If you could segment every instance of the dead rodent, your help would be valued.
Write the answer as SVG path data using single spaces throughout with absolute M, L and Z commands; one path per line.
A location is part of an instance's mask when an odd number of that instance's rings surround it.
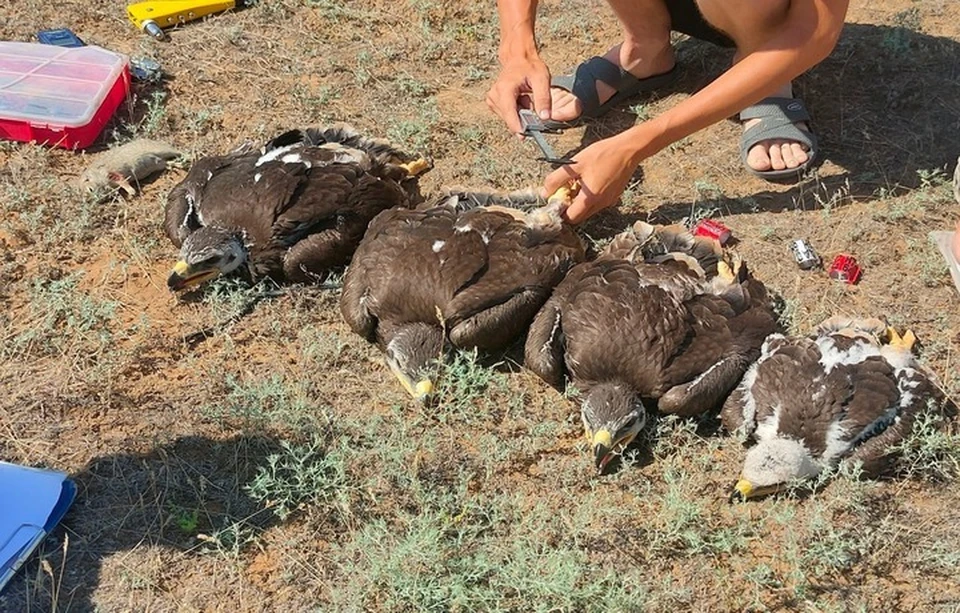
M 182 154 L 168 143 L 147 139 L 139 139 L 102 153 L 97 157 L 81 176 L 80 187 L 102 193 L 111 193 L 118 188 L 130 195 L 135 193 L 134 185 L 154 174 L 166 169 L 168 161 L 178 157 Z

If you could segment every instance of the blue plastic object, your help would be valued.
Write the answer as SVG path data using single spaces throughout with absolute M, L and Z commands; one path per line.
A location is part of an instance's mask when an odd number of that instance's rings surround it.
M 0 462 L 0 593 L 17 571 L 45 537 L 63 518 L 76 496 L 76 486 L 64 473 L 31 468 Z
M 66 28 L 59 28 L 40 31 L 37 35 L 38 41 L 43 44 L 54 45 L 65 47 L 81 47 L 86 45 L 74 32 Z

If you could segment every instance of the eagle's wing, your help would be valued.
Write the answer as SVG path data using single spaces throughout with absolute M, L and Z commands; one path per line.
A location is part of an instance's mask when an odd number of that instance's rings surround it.
M 372 284 L 379 282 L 379 277 L 374 274 L 382 256 L 388 251 L 398 255 L 402 252 L 403 247 L 391 231 L 397 225 L 405 223 L 406 218 L 417 215 L 402 209 L 392 209 L 383 212 L 374 218 L 369 225 L 363 238 L 355 252 L 351 264 L 347 269 L 344 279 L 340 303 L 341 314 L 353 331 L 370 341 L 374 340 L 377 322 L 374 305 L 371 304 Z
M 912 432 L 915 420 L 926 410 L 937 411 L 939 406 L 938 389 L 920 369 L 908 368 L 887 371 L 880 363 L 890 366 L 881 358 L 871 358 L 863 363 L 863 370 L 867 370 L 857 388 L 858 395 L 848 408 L 847 421 L 851 438 L 851 451 L 844 461 L 858 463 L 866 476 L 879 476 L 889 467 L 896 454 L 893 448 Z
M 559 390 L 563 388 L 566 373 L 564 361 L 565 343 L 562 322 L 563 309 L 568 300 L 569 278 L 561 282 L 546 303 L 536 315 L 530 327 L 524 349 L 524 365 L 542 379 Z M 575 276 L 577 268 L 573 269 L 570 274 Z
M 371 339 L 374 331 L 383 342 L 385 330 L 396 324 L 421 321 L 442 323 L 440 307 L 448 301 L 454 287 L 473 276 L 476 258 L 446 258 L 443 248 L 450 241 L 459 242 L 468 253 L 471 246 L 459 240 L 467 235 L 453 232 L 455 216 L 452 212 L 441 209 L 418 211 L 397 208 L 383 212 L 374 219 L 355 253 L 345 278 L 341 306 L 344 317 L 354 330 Z
M 630 263 L 620 260 L 597 260 L 584 265 L 576 284 L 570 290 L 568 303 L 564 308 L 562 323 L 566 344 L 565 363 L 572 379 L 579 389 L 586 390 L 598 382 L 609 380 L 622 380 L 643 396 L 659 395 L 664 367 L 685 341 L 689 327 L 682 305 L 661 288 L 654 286 L 641 286 L 635 269 Z
M 258 156 L 252 155 L 237 159 L 208 178 L 201 200 L 197 203 L 198 213 L 204 225 L 218 224 L 225 227 L 241 228 L 246 232 L 247 238 L 257 251 L 273 247 L 275 234 L 274 225 L 278 216 L 291 202 L 305 178 L 307 169 L 303 164 L 289 164 L 273 161 L 257 166 Z
M 703 295 L 685 303 L 693 320 L 692 331 L 693 337 L 683 352 L 667 370 L 666 380 L 675 386 L 666 391 L 659 401 L 659 409 L 664 412 L 685 415 L 699 414 L 719 405 L 741 380 L 751 364 L 758 359 L 764 340 L 778 328 L 776 318 L 766 299 L 766 293 L 762 285 L 750 280 L 754 287 L 744 287 L 732 297 L 726 293 L 719 296 Z
M 300 164 L 286 164 L 278 162 L 269 162 L 262 167 L 264 173 L 280 172 L 285 179 L 296 177 L 296 181 L 288 183 L 293 189 L 280 190 L 276 184 L 268 184 L 264 194 L 263 207 L 271 206 L 274 212 L 272 231 L 273 238 L 276 243 L 289 247 L 311 233 L 336 226 L 338 214 L 348 213 L 352 194 L 364 174 L 361 169 L 347 165 L 337 165 L 311 168 Z M 264 174 L 261 181 L 271 181 L 272 175 Z
M 554 290 L 551 296 L 537 314 L 531 324 L 525 344 L 524 353 L 524 363 L 526 367 L 555 388 L 562 389 L 567 372 L 565 363 L 566 341 L 563 326 L 564 311 L 571 306 L 571 295 L 576 292 L 585 274 L 589 273 L 592 265 L 588 263 L 581 263 L 572 268 Z
M 583 259 L 584 253 L 581 243 L 572 230 L 563 226 L 557 234 L 536 235 L 520 221 L 512 219 L 506 214 L 484 211 L 471 217 L 479 223 L 478 217 L 495 222 L 495 230 L 488 236 L 486 244 L 486 268 L 466 286 L 460 287 L 444 310 L 451 324 L 450 339 L 455 345 L 468 347 L 473 346 L 489 349 L 502 348 L 524 332 L 552 291 L 571 267 Z
M 724 429 L 732 433 L 740 430 L 748 436 L 753 434 L 758 424 L 774 418 L 778 411 L 783 411 L 782 400 L 801 403 L 809 402 L 808 386 L 802 382 L 815 380 L 822 375 L 822 368 L 819 363 L 819 353 L 813 342 L 807 339 L 787 338 L 779 334 L 772 334 L 763 344 L 759 359 L 750 366 L 739 385 L 725 402 L 721 411 L 721 419 Z M 802 394 L 808 394 L 805 400 Z
M 383 180 L 347 165 L 337 165 L 331 167 L 311 169 L 289 205 L 273 224 L 274 240 L 289 251 L 283 255 L 283 269 L 288 280 L 306 280 L 323 276 L 333 267 L 347 264 L 372 218 L 382 211 L 397 206 L 407 206 L 408 197 L 396 182 Z
M 209 180 L 236 161 L 239 157 L 232 155 L 225 156 L 212 156 L 199 159 L 191 167 L 187 174 L 169 193 L 165 209 L 164 230 L 171 242 L 179 248 L 188 235 L 203 225 L 199 212 Z
M 351 235 L 336 227 L 323 229 L 307 236 L 290 247 L 282 259 L 283 278 L 290 283 L 311 283 L 322 282 L 328 276 L 332 269 L 345 263 L 349 260 L 353 252 L 352 246 L 359 242 Z

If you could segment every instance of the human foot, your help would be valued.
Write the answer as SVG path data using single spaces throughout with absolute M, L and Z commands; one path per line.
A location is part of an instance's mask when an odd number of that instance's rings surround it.
M 810 148 L 807 144 L 795 140 L 783 138 L 765 139 L 751 146 L 746 156 L 745 164 L 754 171 L 763 172 L 791 170 L 800 168 L 811 159 Z M 791 84 L 787 84 L 772 97 L 789 99 L 793 97 Z M 758 125 L 764 119 L 757 118 L 744 121 L 742 125 L 745 134 L 752 128 Z M 803 121 L 793 122 L 798 129 L 810 134 L 807 123 Z
M 673 70 L 675 63 L 672 47 L 668 44 L 660 48 L 644 48 L 636 44 L 624 42 L 610 49 L 603 57 L 611 65 L 610 75 L 590 71 L 586 76 L 593 78 L 596 90 L 596 98 L 592 99 L 591 92 L 579 91 L 580 87 L 589 86 L 575 77 L 569 78 L 570 87 L 551 87 L 551 120 L 559 122 L 568 122 L 576 120 L 583 116 L 599 114 L 598 110 L 620 92 L 629 95 L 648 89 L 652 89 L 661 85 L 660 76 L 665 76 Z M 617 83 L 620 69 L 635 79 L 624 78 L 628 83 Z M 589 60 L 577 68 L 577 72 L 588 66 Z M 648 83 L 642 84 L 636 82 L 650 79 Z M 568 79 L 558 78 L 553 82 L 562 81 Z

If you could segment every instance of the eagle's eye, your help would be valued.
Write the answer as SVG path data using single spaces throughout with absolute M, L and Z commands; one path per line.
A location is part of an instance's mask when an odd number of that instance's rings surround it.
M 635 426 L 639 417 L 633 414 L 619 429 L 617 434 L 624 434 Z

